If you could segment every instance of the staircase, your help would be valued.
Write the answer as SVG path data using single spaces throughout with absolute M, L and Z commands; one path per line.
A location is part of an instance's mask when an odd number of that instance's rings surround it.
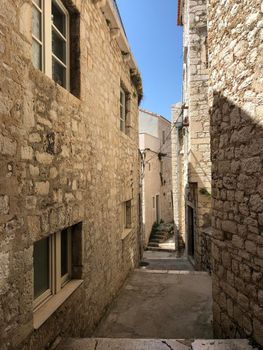
M 56 350 L 257 350 L 250 345 L 248 340 L 243 339 L 231 340 L 189 340 L 145 339 L 123 339 L 101 338 L 86 338 L 81 339 L 66 339 Z
M 165 242 L 170 238 L 173 236 L 173 224 L 169 223 L 164 224 L 164 223 L 158 225 L 154 225 L 151 234 L 147 248 L 147 250 L 153 250 L 151 251 L 158 250 L 156 251 L 165 249 L 161 247 L 161 244 Z M 167 250 L 165 251 L 174 250 L 174 246 L 172 250 L 168 248 L 164 250 Z

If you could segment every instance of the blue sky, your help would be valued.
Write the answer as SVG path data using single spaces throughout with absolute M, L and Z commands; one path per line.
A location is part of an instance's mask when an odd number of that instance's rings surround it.
M 117 0 L 118 5 L 132 51 L 142 75 L 144 90 L 144 98 L 142 102 L 141 107 L 156 113 L 160 114 L 169 119 L 171 114 L 171 105 L 181 100 L 182 62 L 182 28 L 177 26 L 177 0 Z

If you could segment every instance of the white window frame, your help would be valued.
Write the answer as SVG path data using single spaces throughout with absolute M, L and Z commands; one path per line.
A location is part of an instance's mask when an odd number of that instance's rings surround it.
M 40 70 L 43 70 L 44 64 L 44 57 L 43 53 L 44 51 L 43 47 L 44 39 L 44 34 L 43 11 L 43 0 L 40 0 L 41 4 L 41 7 L 39 7 L 37 3 L 33 0 L 32 1 L 32 6 L 36 8 L 36 10 L 40 13 L 41 17 L 41 29 L 40 27 L 41 35 L 41 40 L 34 35 L 32 30 L 32 45 L 33 45 L 33 41 L 36 41 L 41 47 L 41 65 Z M 33 8 L 32 10 L 32 17 L 33 15 Z M 33 46 L 32 48 L 33 51 Z
M 61 230 L 55 233 L 48 237 L 49 241 L 49 284 L 50 288 L 48 289 L 38 297 L 34 299 L 33 303 L 34 311 L 40 307 L 49 300 L 52 296 L 56 294 L 71 280 L 72 272 L 72 227 L 66 229 L 67 231 L 67 235 L 68 245 L 67 243 L 68 251 L 68 273 L 61 277 Z
M 52 63 L 53 58 L 66 69 L 66 83 L 63 87 L 70 91 L 70 26 L 70 18 L 69 13 L 61 1 L 62 0 L 41 0 L 42 10 L 37 5 L 33 0 L 33 5 L 39 10 L 41 10 L 42 15 L 41 27 L 42 31 L 42 36 L 41 34 L 42 42 L 42 64 L 41 71 L 43 72 L 53 80 Z M 52 51 L 52 33 L 53 29 L 65 42 L 66 48 L 66 63 L 62 62 Z M 66 36 L 62 35 L 52 22 L 52 3 L 56 4 L 65 16 Z M 36 40 L 40 45 L 41 43 L 32 33 L 32 40 Z
M 120 87 L 120 130 L 125 133 L 126 133 L 126 102 L 127 104 L 126 97 L 126 93 L 122 87 Z

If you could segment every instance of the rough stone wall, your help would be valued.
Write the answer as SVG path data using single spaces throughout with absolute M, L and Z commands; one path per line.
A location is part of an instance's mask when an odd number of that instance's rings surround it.
M 187 45 L 188 51 L 186 66 L 188 83 L 186 81 L 187 96 L 189 125 L 188 166 L 188 182 L 196 184 L 197 186 L 195 202 L 189 203 L 194 205 L 195 211 L 195 263 L 197 269 L 206 268 L 202 263 L 201 238 L 201 234 L 202 230 L 210 226 L 210 218 L 211 200 L 210 200 L 211 186 L 210 140 L 209 130 L 210 126 L 209 120 L 207 87 L 208 85 L 208 74 L 206 40 L 207 34 L 207 1 L 203 0 L 198 2 L 188 1 L 186 8 L 188 19 L 188 41 Z
M 172 163 L 172 177 L 173 199 L 173 213 L 174 221 L 175 241 L 176 249 L 180 248 L 179 247 L 179 235 L 181 238 L 185 243 L 186 238 L 185 235 L 185 187 L 187 181 L 184 167 L 184 163 L 182 154 L 183 150 L 183 137 L 182 130 L 177 129 L 176 127 L 172 127 L 171 136 Z M 182 107 L 182 103 L 177 103 L 172 108 L 172 118 L 174 124 L 177 120 L 181 113 Z
M 261 0 L 229 1 L 220 1 L 210 0 L 208 8 L 209 18 L 209 51 L 211 68 L 210 81 L 211 129 L 213 202 L 212 207 L 212 236 L 214 317 L 215 333 L 216 337 L 252 337 L 263 346 L 263 190 L 262 172 L 263 150 L 263 32 L 263 5 Z
M 60 87 L 44 74 L 33 68 L 31 61 L 31 2 L 24 0 L 2 0 L 0 10 L 0 170 L 0 338 L 1 350 L 16 348 L 38 350 L 50 343 L 59 335 L 89 336 L 131 269 L 137 264 L 138 250 L 138 212 L 139 176 L 138 141 L 138 108 L 135 88 L 131 82 L 128 64 L 124 62 L 123 57 L 115 39 L 111 38 L 109 28 L 101 11 L 91 0 L 73 0 L 74 4 L 80 13 L 80 49 L 81 95 L 79 99 Z M 33 242 L 78 222 L 82 222 L 83 260 L 82 272 L 83 284 L 38 330 L 33 331 Z M 119 106 L 120 80 L 131 93 L 130 114 L 131 119 L 130 138 L 119 130 Z M 122 240 L 122 202 L 132 199 L 132 231 Z
M 172 174 L 171 151 L 171 123 L 163 118 L 159 118 L 159 128 L 160 150 L 165 156 L 161 157 L 162 167 L 160 165 L 160 173 L 162 169 L 160 193 L 161 213 L 161 218 L 165 223 L 173 221 L 172 204 L 171 196 L 172 186 Z M 163 139 L 162 132 L 165 131 L 165 140 L 164 138 L 165 143 L 163 143 Z
M 186 249 L 188 252 L 188 221 L 187 206 L 191 206 L 194 210 L 195 251 L 194 255 L 195 265 L 196 269 L 206 269 L 206 263 L 204 266 L 202 256 L 203 252 L 201 247 L 204 238 L 201 233 L 202 231 L 210 226 L 211 204 L 211 175 L 209 122 L 208 99 L 207 34 L 207 17 L 206 0 L 195 1 L 185 0 L 181 9 L 183 12 L 183 25 L 184 29 L 183 38 L 184 62 L 183 77 L 183 105 L 181 110 L 174 115 L 174 122 L 182 112 L 183 124 L 181 127 L 181 134 L 178 135 L 182 144 L 181 149 L 181 160 L 183 163 L 183 168 L 179 177 L 180 186 L 183 185 L 181 193 L 185 197 L 183 201 L 178 197 L 174 199 L 181 202 L 179 208 L 179 216 L 186 221 L 184 230 L 181 235 L 185 238 Z M 191 196 L 192 187 L 196 188 L 195 196 Z M 209 259 L 208 255 L 205 260 Z

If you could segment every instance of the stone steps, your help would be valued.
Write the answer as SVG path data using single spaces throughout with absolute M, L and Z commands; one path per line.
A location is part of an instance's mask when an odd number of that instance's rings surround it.
M 82 339 L 66 339 L 58 346 L 57 350 L 170 350 L 241 350 L 257 350 L 253 348 L 246 339 L 224 340 L 196 340 L 154 339 L 124 339 L 102 338 L 84 338 Z

